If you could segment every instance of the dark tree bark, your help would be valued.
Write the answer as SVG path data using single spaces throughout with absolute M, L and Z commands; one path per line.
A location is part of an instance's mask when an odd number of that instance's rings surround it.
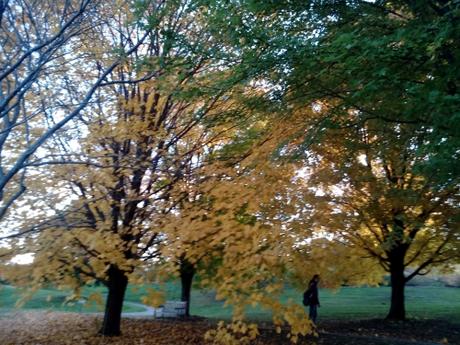
M 401 247 L 398 247 L 394 249 L 389 257 L 390 259 L 390 266 L 391 288 L 391 303 L 390 310 L 386 318 L 386 319 L 391 320 L 405 320 L 405 297 L 404 292 L 405 288 L 406 280 L 404 273 L 404 267 L 405 249 Z
M 120 327 L 123 302 L 125 293 L 128 283 L 128 279 L 124 271 L 121 270 L 114 266 L 111 266 L 108 273 L 108 279 L 107 283 L 108 293 L 105 310 L 103 323 L 99 333 L 105 336 L 119 336 L 121 333 Z
M 196 271 L 194 265 L 185 259 L 180 259 L 180 267 L 181 289 L 181 301 L 187 302 L 186 307 L 185 314 L 186 318 L 190 316 L 190 311 L 191 291 L 193 279 L 194 275 Z

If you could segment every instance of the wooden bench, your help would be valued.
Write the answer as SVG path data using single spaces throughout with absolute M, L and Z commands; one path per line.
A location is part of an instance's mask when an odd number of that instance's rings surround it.
M 154 315 L 153 313 L 154 318 L 167 318 L 180 317 L 185 316 L 187 302 L 181 301 L 166 301 L 165 304 L 157 308 L 154 308 Z

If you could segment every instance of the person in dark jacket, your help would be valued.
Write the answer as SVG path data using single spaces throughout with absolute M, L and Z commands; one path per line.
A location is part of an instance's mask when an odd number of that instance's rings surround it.
M 318 290 L 318 285 L 320 278 L 318 274 L 315 274 L 308 284 L 308 287 L 304 294 L 304 299 L 308 302 L 303 304 L 308 304 L 309 308 L 309 318 L 315 323 L 316 323 L 317 315 L 317 308 L 320 307 L 319 297 Z

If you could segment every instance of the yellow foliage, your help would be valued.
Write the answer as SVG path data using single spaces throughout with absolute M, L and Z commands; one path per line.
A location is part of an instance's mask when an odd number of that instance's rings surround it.
M 213 344 L 226 345 L 239 345 L 250 344 L 250 342 L 256 338 L 259 334 L 256 324 L 247 324 L 241 321 L 235 321 L 231 323 L 226 325 L 223 321 L 219 321 L 217 329 L 208 331 L 205 335 L 205 339 Z
M 148 291 L 148 292 L 147 296 L 142 297 L 142 302 L 145 304 L 156 308 L 161 306 L 165 301 L 165 294 L 164 292 L 155 290 L 155 289 L 150 288 L 146 290 Z
M 104 303 L 103 298 L 101 294 L 102 293 L 91 293 L 87 298 L 87 303 L 94 303 L 98 305 L 103 305 Z

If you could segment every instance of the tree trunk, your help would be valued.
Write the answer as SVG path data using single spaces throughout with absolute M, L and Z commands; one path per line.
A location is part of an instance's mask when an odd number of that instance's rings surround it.
M 128 283 L 128 279 L 124 272 L 112 265 L 108 273 L 108 284 L 107 282 L 108 293 L 105 310 L 103 323 L 99 333 L 105 336 L 117 336 L 121 335 L 120 326 L 122 309 L 125 293 Z
M 186 318 L 190 316 L 190 311 L 191 291 L 193 278 L 195 273 L 195 266 L 185 259 L 180 259 L 180 267 L 181 289 L 181 301 L 187 302 L 186 307 L 185 314 Z
M 390 266 L 391 282 L 391 307 L 386 319 L 391 320 L 405 320 L 405 300 L 404 291 L 406 283 L 404 273 L 404 256 L 402 259 L 396 260 L 399 262 L 391 262 Z

